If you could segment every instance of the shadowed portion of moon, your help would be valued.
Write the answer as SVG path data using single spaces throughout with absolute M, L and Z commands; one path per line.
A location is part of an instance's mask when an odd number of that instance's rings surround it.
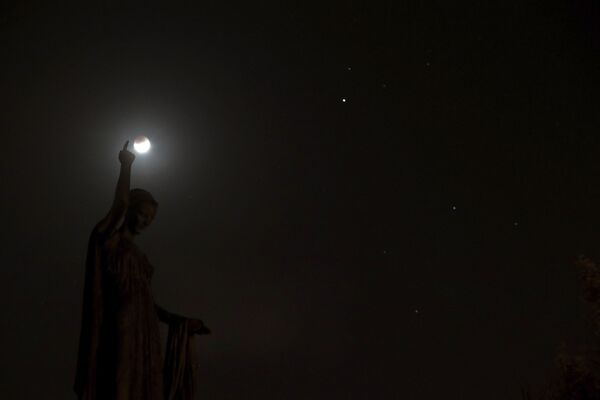
M 151 146 L 149 139 L 145 136 L 141 135 L 135 138 L 134 144 L 134 148 L 136 152 L 141 153 L 145 153 L 149 151 Z

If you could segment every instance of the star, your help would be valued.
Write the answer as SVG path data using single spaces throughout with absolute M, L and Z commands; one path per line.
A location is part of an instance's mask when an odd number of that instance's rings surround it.
M 347 99 L 346 98 L 342 98 L 341 101 L 344 103 L 346 103 Z

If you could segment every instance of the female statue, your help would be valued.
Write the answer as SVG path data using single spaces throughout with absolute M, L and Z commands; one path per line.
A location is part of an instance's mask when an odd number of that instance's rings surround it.
M 191 399 L 193 394 L 192 334 L 206 334 L 211 333 L 199 319 L 188 319 L 168 312 L 154 303 L 151 287 L 153 268 L 144 254 L 135 244 L 135 237 L 143 232 L 151 223 L 156 215 L 158 204 L 149 192 L 141 189 L 130 190 L 130 174 L 135 155 L 128 151 L 128 141 L 118 155 L 121 167 L 113 204 L 107 216 L 94 227 L 89 240 L 86 267 L 82 319 L 76 379 L 74 389 L 80 400 L 153 400 Z M 160 344 L 159 321 L 168 324 L 169 332 L 164 363 Z

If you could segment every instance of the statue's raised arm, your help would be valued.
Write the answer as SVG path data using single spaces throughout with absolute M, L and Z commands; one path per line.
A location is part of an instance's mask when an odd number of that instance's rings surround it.
M 130 179 L 131 175 L 131 168 L 132 164 L 135 159 L 135 155 L 128 150 L 129 141 L 126 141 L 118 157 L 121 165 L 120 172 L 115 192 L 113 203 L 109 212 L 96 226 L 95 231 L 102 235 L 109 236 L 117 230 L 122 224 L 125 218 L 129 204 Z

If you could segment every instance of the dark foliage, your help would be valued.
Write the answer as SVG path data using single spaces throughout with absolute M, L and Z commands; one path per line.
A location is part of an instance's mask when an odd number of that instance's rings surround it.
M 558 370 L 558 377 L 551 383 L 542 399 L 547 400 L 600 400 L 600 353 L 598 345 L 595 349 L 589 349 L 577 355 L 562 354 L 557 358 Z M 576 263 L 581 273 L 583 288 L 583 298 L 589 305 L 597 342 L 600 337 L 600 266 L 594 261 L 586 257 L 580 257 Z

